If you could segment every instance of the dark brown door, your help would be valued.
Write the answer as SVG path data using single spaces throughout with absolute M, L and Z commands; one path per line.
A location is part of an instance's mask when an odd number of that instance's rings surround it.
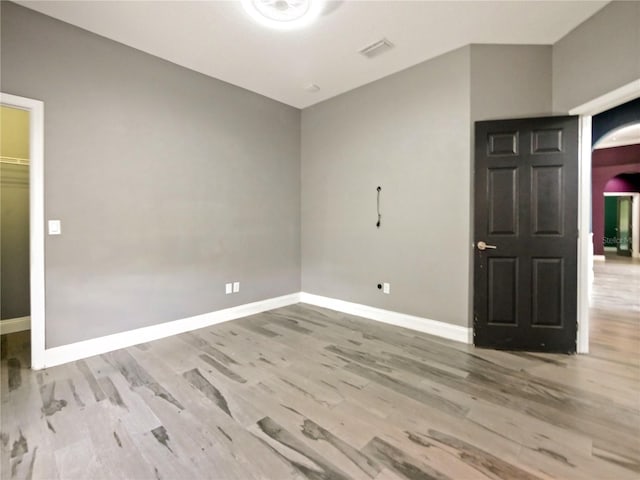
M 571 353 L 576 352 L 577 300 L 578 117 L 549 117 L 541 118 L 476 122 L 475 131 L 474 308 L 474 342 L 477 346 L 505 349 Z

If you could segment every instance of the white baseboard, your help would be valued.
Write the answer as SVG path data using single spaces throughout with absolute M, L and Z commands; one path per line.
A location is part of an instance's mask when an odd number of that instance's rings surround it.
M 472 329 L 429 319 L 311 294 L 300 292 L 182 319 L 151 326 L 105 336 L 44 350 L 43 365 L 33 365 L 32 368 L 39 369 L 51 367 L 142 343 L 159 339 L 278 308 L 302 302 L 414 330 L 468 344 L 472 343 Z M 2 321 L 2 333 L 5 333 L 4 321 Z
M 605 261 L 606 258 L 605 255 L 598 255 L 594 254 L 593 256 L 593 260 L 596 261 Z
M 473 329 L 455 325 L 439 321 L 381 309 L 364 305 L 302 292 L 300 294 L 300 302 L 318 306 L 378 321 L 385 323 L 410 329 L 456 341 L 468 344 L 473 343 Z
M 142 343 L 159 339 L 231 320 L 240 318 L 277 308 L 299 303 L 300 297 L 299 292 L 288 295 L 269 299 L 169 322 L 96 338 L 53 348 L 45 349 L 43 365 L 33 365 L 32 368 L 37 369 L 47 368 Z
M 13 333 L 30 329 L 30 316 L 26 316 L 24 317 L 20 317 L 8 319 L 0 320 L 0 335 L 5 334 Z

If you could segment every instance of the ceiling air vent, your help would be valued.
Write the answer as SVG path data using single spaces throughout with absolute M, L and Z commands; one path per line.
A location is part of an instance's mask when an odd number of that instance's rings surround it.
M 372 58 L 386 52 L 395 46 L 389 41 L 385 37 L 365 47 L 358 52 L 368 58 Z

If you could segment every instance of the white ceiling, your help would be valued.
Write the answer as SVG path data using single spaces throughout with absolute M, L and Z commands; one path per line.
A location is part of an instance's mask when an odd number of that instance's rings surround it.
M 612 131 L 600 139 L 594 148 L 599 149 L 609 148 L 628 145 L 640 144 L 640 123 L 636 123 Z
M 337 1 L 328 3 L 322 16 L 306 30 L 284 31 L 269 30 L 253 22 L 244 12 L 239 1 L 75 1 L 17 1 L 22 5 L 191 69 L 236 85 L 299 108 L 306 107 L 470 43 L 529 44 L 553 44 L 605 5 L 607 1 L 478 1 Z M 385 36 L 396 46 L 382 55 L 368 60 L 356 52 Z M 321 90 L 312 93 L 305 90 L 308 84 L 317 84 Z

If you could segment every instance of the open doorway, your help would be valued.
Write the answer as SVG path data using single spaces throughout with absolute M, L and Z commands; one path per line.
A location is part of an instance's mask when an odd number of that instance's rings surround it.
M 640 98 L 601 113 L 593 117 L 593 123 L 592 182 L 592 223 L 594 259 L 602 261 L 608 256 L 640 257 L 640 241 L 638 229 L 640 225 L 640 212 L 637 197 L 640 191 Z
M 592 222 L 594 257 L 593 268 L 593 280 L 590 302 L 590 352 L 594 355 L 605 353 L 623 364 L 634 357 L 628 353 L 637 351 L 637 345 L 640 340 L 638 318 L 640 307 L 640 120 L 640 98 L 601 113 L 593 117 L 594 148 L 592 154 Z
M 603 242 L 604 258 L 627 257 L 640 258 L 640 173 L 628 175 L 635 177 L 633 182 L 636 186 L 630 188 L 625 186 L 622 190 L 617 186 L 619 178 L 615 177 L 608 182 L 604 194 L 604 237 Z
M 29 111 L 0 104 L 0 247 L 1 251 L 0 276 L 0 333 L 9 334 L 30 329 L 30 278 L 29 243 Z
M 8 260 L 11 268 L 7 270 L 5 280 L 6 254 L 3 244 L 3 283 L 8 281 L 9 285 L 3 286 L 2 311 L 3 318 L 2 333 L 23 334 L 31 352 L 26 351 L 26 359 L 30 361 L 30 366 L 35 369 L 44 368 L 45 336 L 44 228 L 44 102 L 0 92 L 0 107 L 7 108 L 7 115 L 14 115 L 29 125 L 26 130 L 27 146 L 22 145 L 22 153 L 16 150 L 19 154 L 4 153 L 3 173 L 7 172 L 6 180 L 11 179 L 20 185 L 2 187 L 3 203 L 6 197 L 12 202 L 19 202 L 20 208 L 12 207 L 12 217 L 19 214 L 23 217 L 18 219 L 13 218 L 11 225 L 7 225 L 7 233 L 14 236 L 16 243 L 21 242 L 26 237 L 28 244 L 20 243 L 21 255 L 20 260 L 12 263 L 13 258 Z M 14 143 L 16 133 L 8 130 L 12 138 L 6 140 L 9 144 Z M 11 324 L 4 323 L 4 316 L 11 317 Z M 28 268 L 25 273 L 24 261 L 28 261 Z M 27 212 L 22 211 L 26 202 Z M 27 165 L 29 169 L 19 169 Z M 21 298 L 8 298 L 14 295 Z M 8 299 L 9 307 L 4 305 Z M 16 273 L 19 267 L 21 273 Z
M 577 353 L 590 353 L 591 305 L 594 281 L 594 252 L 599 243 L 593 239 L 592 202 L 592 153 L 594 144 L 607 133 L 624 125 L 640 122 L 640 110 L 637 106 L 640 102 L 640 78 L 570 110 L 570 115 L 580 115 L 580 155 L 578 241 L 578 320 Z M 629 104 L 622 115 L 610 115 L 606 122 L 596 122 L 592 132 L 594 117 L 615 109 L 625 104 Z

